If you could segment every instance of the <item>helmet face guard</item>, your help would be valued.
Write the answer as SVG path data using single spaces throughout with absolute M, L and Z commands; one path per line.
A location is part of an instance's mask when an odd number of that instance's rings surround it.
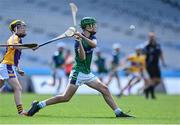
M 26 25 L 23 21 L 19 20 L 14 20 L 14 21 L 10 23 L 9 28 L 11 32 L 15 32 L 17 36 L 18 34 L 19 37 L 23 37 L 26 36 L 26 33 L 20 33 L 22 32 L 18 33 L 17 30 L 18 29 L 27 27 L 26 26 Z M 16 31 L 15 29 L 16 27 Z
M 91 17 L 84 17 L 81 21 L 80 25 L 82 29 L 85 29 L 87 25 L 91 26 L 96 24 L 96 19 Z
M 80 25 L 82 29 L 88 31 L 91 35 L 95 35 L 96 33 L 96 31 L 91 31 L 85 28 L 88 26 L 91 28 L 93 28 L 95 26 L 96 28 L 96 19 L 92 17 L 84 17 L 81 21 Z
M 10 31 L 15 32 L 14 28 L 17 27 L 18 29 L 18 26 L 22 26 L 20 25 L 26 26 L 25 22 L 24 22 L 20 20 L 15 20 L 11 22 L 9 26 Z

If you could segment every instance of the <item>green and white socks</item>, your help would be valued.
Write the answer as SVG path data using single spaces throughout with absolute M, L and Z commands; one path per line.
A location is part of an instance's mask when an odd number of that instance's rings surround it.
M 117 115 L 121 114 L 122 110 L 120 108 L 116 108 L 114 111 L 115 115 Z
M 46 102 L 44 101 L 42 101 L 38 103 L 39 108 L 41 109 L 45 107 L 46 106 Z

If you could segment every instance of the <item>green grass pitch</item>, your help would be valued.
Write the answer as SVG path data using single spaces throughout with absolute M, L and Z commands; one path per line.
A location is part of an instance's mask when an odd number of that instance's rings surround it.
M 42 110 L 33 117 L 21 117 L 17 115 L 16 108 L 14 104 L 14 99 L 12 94 L 0 94 L 0 124 L 40 124 L 46 123 L 47 124 L 124 124 L 128 123 L 137 124 L 141 123 L 142 124 L 180 124 L 180 96 L 171 96 L 159 94 L 158 93 L 157 100 L 145 100 L 143 96 L 133 96 L 123 97 L 120 99 L 114 97 L 119 106 L 125 111 L 131 110 L 130 114 L 136 116 L 136 118 L 130 119 L 125 118 L 121 119 L 120 118 L 116 119 L 113 112 L 104 101 L 102 96 L 98 95 L 75 95 L 70 102 L 66 103 L 59 104 L 47 107 Z M 48 95 L 24 94 L 23 95 L 23 101 L 25 109 L 29 109 L 32 100 L 43 100 L 52 96 Z

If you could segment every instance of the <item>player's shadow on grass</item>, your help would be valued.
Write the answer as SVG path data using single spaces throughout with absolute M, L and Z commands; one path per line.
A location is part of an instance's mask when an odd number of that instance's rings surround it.
M 67 119 L 72 118 L 79 119 L 83 118 L 96 119 L 117 119 L 114 115 L 114 117 L 105 116 L 99 117 L 101 116 L 61 116 L 47 115 L 37 115 L 37 117 L 40 117 L 44 118 L 48 117 L 49 119 L 49 117 L 54 118 L 58 118 Z M 127 118 L 124 117 L 123 119 L 133 119 L 136 117 L 132 118 L 134 117 L 130 118 L 125 117 Z M 122 119 L 122 118 L 121 117 L 121 119 Z
M 94 118 L 102 119 L 100 118 L 105 119 L 112 119 L 117 117 L 113 117 L 103 116 L 105 117 L 101 116 L 103 117 L 95 116 L 61 116 L 47 115 L 37 115 L 37 117 L 45 117 L 43 118 L 47 117 L 50 118 L 48 117 L 57 118 L 62 118 L 66 119 L 73 118 L 78 118 L 76 119 L 81 118 L 89 118 L 96 119 Z M 36 117 L 35 115 L 34 117 Z
M 72 118 L 79 119 L 83 118 L 96 119 L 118 119 L 115 117 L 111 117 L 105 116 L 99 117 L 101 116 L 61 116 L 47 115 L 35 115 L 37 116 L 29 117 L 30 118 L 34 118 L 38 117 L 41 118 L 39 117 L 44 118 L 53 118 L 57 119 L 58 118 L 67 119 Z M 0 118 L 2 117 L 6 118 L 6 117 L 10 118 L 11 117 L 20 117 L 17 115 L 1 115 Z M 130 119 L 128 118 L 122 118 L 125 119 Z

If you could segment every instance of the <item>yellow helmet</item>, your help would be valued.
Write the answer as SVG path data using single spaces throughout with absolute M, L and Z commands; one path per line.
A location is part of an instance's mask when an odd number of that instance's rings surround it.
M 9 25 L 9 29 L 13 32 L 15 27 L 19 25 L 26 25 L 24 21 L 19 20 L 16 20 L 12 21 Z

